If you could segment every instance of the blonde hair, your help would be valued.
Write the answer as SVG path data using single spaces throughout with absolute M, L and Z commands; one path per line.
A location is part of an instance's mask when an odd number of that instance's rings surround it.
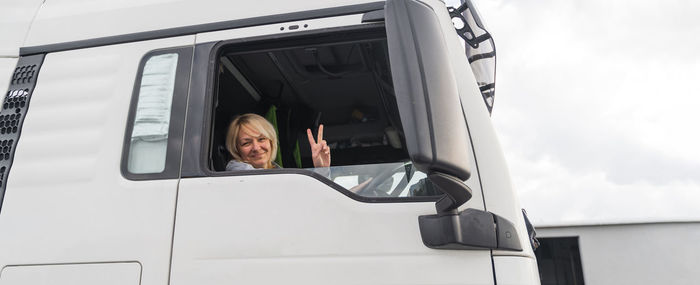
M 259 115 L 251 113 L 247 113 L 238 116 L 233 120 L 229 126 L 226 138 L 226 148 L 236 161 L 243 161 L 239 153 L 237 140 L 241 127 L 245 126 L 260 133 L 261 135 L 269 140 L 271 145 L 269 160 L 266 164 L 266 168 L 272 168 L 272 163 L 276 158 L 278 148 L 276 131 L 273 125 L 270 123 L 263 117 Z

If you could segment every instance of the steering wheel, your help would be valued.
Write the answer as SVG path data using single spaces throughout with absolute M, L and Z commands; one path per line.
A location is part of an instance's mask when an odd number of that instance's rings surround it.
M 408 179 L 407 174 L 405 170 L 407 164 L 410 164 L 410 162 L 406 162 L 399 165 L 395 167 L 390 167 L 386 168 L 376 175 L 372 177 L 372 180 L 359 191 L 356 194 L 367 197 L 390 197 L 397 196 L 401 193 L 396 191 L 399 188 L 405 187 L 404 183 L 400 183 L 393 189 L 389 192 L 385 192 L 378 189 L 378 187 L 389 179 L 393 177 L 393 175 L 399 172 L 403 172 L 403 175 L 400 180 L 402 181 Z

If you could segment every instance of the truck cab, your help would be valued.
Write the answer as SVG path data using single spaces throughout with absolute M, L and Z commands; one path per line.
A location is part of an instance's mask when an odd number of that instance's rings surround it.
M 282 282 L 300 284 L 540 284 L 531 242 L 490 117 L 493 106 L 495 49 L 471 1 L 452 8 L 437 0 L 337 1 L 308 1 L 301 3 L 265 0 L 256 3 L 225 1 L 141 1 L 80 4 L 67 0 L 15 4 L 34 14 L 24 22 L 26 34 L 0 46 L 3 82 L 8 82 L 0 118 L 0 284 L 266 284 Z M 262 115 L 274 126 L 277 138 L 277 169 L 226 170 L 226 164 L 233 159 L 224 142 L 231 119 L 246 112 Z M 317 130 L 321 123 L 332 155 L 331 166 L 314 169 L 305 130 Z

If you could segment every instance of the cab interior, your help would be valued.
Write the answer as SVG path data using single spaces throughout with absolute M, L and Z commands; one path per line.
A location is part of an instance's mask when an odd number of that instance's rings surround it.
M 311 168 L 312 164 L 306 131 L 309 127 L 315 134 L 319 124 L 324 124 L 324 138 L 330 146 L 332 155 L 331 166 L 336 166 L 409 161 L 392 82 L 386 37 L 383 27 L 378 28 L 335 32 L 281 40 L 277 39 L 248 44 L 234 43 L 222 46 L 217 55 L 216 78 L 213 105 L 213 125 L 211 143 L 211 168 L 216 171 L 224 171 L 226 164 L 231 158 L 225 147 L 225 139 L 228 126 L 236 115 L 252 112 L 266 117 L 277 129 L 279 141 L 278 163 L 285 168 Z

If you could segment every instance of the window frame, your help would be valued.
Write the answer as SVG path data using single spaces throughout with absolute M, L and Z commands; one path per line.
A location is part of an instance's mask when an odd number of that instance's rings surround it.
M 187 109 L 188 93 L 193 54 L 193 47 L 189 46 L 185 46 L 149 51 L 141 58 L 135 79 L 124 136 L 120 168 L 122 176 L 130 180 L 143 180 L 176 179 L 180 177 L 180 170 L 185 122 L 185 113 Z M 141 84 L 143 77 L 144 68 L 149 59 L 155 56 L 174 53 L 178 55 L 172 99 L 168 132 L 165 166 L 163 172 L 153 173 L 133 173 L 129 171 L 128 166 L 129 154 L 131 150 L 131 137 L 133 132 L 135 116 L 140 94 Z
M 445 195 L 433 196 L 393 197 L 371 197 L 359 195 L 345 188 L 326 177 L 311 170 L 294 168 L 258 170 L 218 171 L 211 169 L 210 164 L 213 145 L 214 101 L 217 95 L 218 75 L 217 71 L 220 65 L 219 59 L 223 51 L 239 48 L 259 47 L 263 45 L 276 45 L 285 46 L 284 42 L 302 41 L 316 37 L 320 35 L 329 36 L 339 32 L 358 32 L 382 29 L 386 33 L 384 22 L 377 22 L 309 31 L 302 31 L 294 33 L 276 34 L 250 37 L 212 42 L 200 43 L 195 46 L 193 69 L 205 71 L 193 74 L 190 91 L 192 95 L 188 104 L 186 134 L 183 157 L 181 178 L 228 177 L 259 175 L 293 174 L 309 176 L 327 185 L 331 188 L 356 201 L 368 203 L 400 203 L 435 202 L 441 199 Z

